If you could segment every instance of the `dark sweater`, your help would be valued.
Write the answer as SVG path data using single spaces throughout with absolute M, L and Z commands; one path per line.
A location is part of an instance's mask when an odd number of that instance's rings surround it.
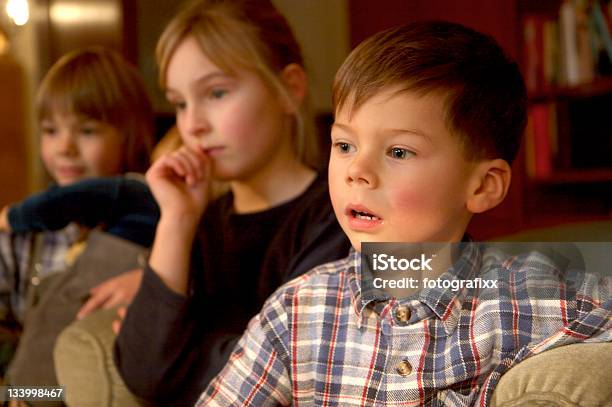
M 146 269 L 141 288 L 129 309 L 115 346 L 115 356 L 118 367 L 128 387 L 137 395 L 158 405 L 192 406 L 208 383 L 225 364 L 234 345 L 246 327 L 249 320 L 258 313 L 267 297 L 283 283 L 320 264 L 347 256 L 350 244 L 336 220 L 329 199 L 326 178 L 320 174 L 309 188 L 297 198 L 273 208 L 257 213 L 241 215 L 233 213 L 231 193 L 223 196 L 207 208 L 194 243 L 191 272 L 191 296 L 184 297 L 175 293 L 165 286 L 153 270 Z
M 8 220 L 12 230 L 17 233 L 23 233 L 33 231 L 60 230 L 73 221 L 88 227 L 104 225 L 109 233 L 146 247 L 152 244 L 159 215 L 159 209 L 147 185 L 141 180 L 131 177 L 119 176 L 117 177 L 95 178 L 85 180 L 63 187 L 53 186 L 41 193 L 33 195 L 21 202 L 10 207 L 8 214 Z

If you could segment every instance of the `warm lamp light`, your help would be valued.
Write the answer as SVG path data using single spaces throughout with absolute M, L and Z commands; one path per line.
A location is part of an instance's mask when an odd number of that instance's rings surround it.
M 8 0 L 6 4 L 6 12 L 15 25 L 21 26 L 27 23 L 29 19 L 29 6 L 27 0 Z
M 8 39 L 4 33 L 0 30 L 0 56 L 4 55 L 4 54 L 8 53 L 9 48 L 9 44 Z

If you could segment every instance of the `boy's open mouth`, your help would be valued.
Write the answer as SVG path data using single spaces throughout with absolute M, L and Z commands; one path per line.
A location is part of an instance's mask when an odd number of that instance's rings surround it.
M 359 205 L 348 205 L 346 209 L 346 213 L 350 218 L 365 221 L 381 221 L 382 219 L 367 208 L 363 206 Z
M 377 217 L 367 212 L 352 210 L 351 211 L 351 215 L 356 218 L 358 219 L 367 220 L 381 220 Z

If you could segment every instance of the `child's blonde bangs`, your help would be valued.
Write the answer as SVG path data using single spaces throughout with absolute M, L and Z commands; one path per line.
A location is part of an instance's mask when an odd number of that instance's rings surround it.
M 165 89 L 168 66 L 175 51 L 183 40 L 190 36 L 195 39 L 204 55 L 215 65 L 225 72 L 234 75 L 239 68 L 257 72 L 265 71 L 267 67 L 260 55 L 266 50 L 257 45 L 257 34 L 254 29 L 244 22 L 227 16 L 221 7 L 229 7 L 229 4 L 218 4 L 216 8 L 212 8 L 188 19 L 178 18 L 169 25 L 160 38 L 157 48 L 157 57 L 159 69 L 159 82 Z

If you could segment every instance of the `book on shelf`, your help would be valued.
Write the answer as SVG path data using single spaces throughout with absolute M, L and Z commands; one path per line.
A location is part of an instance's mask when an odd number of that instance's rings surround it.
M 612 1 L 584 0 L 565 0 L 560 3 L 558 14 L 538 12 L 527 13 L 522 16 L 523 50 L 523 65 L 527 89 L 532 93 L 545 92 L 558 87 L 570 87 L 592 82 L 598 76 L 612 74 L 612 38 L 610 21 L 612 21 Z
M 560 70 L 559 57 L 559 23 L 555 20 L 548 19 L 543 22 L 543 77 L 543 88 L 547 90 L 559 84 L 561 75 Z
M 597 70 L 604 75 L 608 75 L 612 74 L 612 34 L 611 30 L 612 26 L 612 1 L 608 1 L 608 5 L 601 2 L 595 2 L 592 7 L 592 22 L 594 31 L 596 34 L 593 41 L 596 54 L 597 54 Z
M 528 124 L 525 137 L 526 163 L 526 171 L 529 178 L 539 180 L 547 179 L 552 175 L 555 161 L 559 151 L 557 117 L 557 111 L 555 103 L 541 103 L 532 105 L 529 110 Z
M 555 20 L 543 15 L 534 14 L 524 16 L 523 23 L 524 53 L 524 66 L 525 80 L 527 88 L 530 92 L 535 92 L 551 88 L 558 83 L 559 76 L 558 33 L 558 25 Z
M 542 53 L 540 49 L 539 50 L 541 39 L 540 20 L 537 15 L 528 15 L 523 18 L 524 62 L 524 67 L 523 67 L 526 86 L 529 91 L 537 91 L 540 87 L 540 75 L 544 71 L 540 68 Z

